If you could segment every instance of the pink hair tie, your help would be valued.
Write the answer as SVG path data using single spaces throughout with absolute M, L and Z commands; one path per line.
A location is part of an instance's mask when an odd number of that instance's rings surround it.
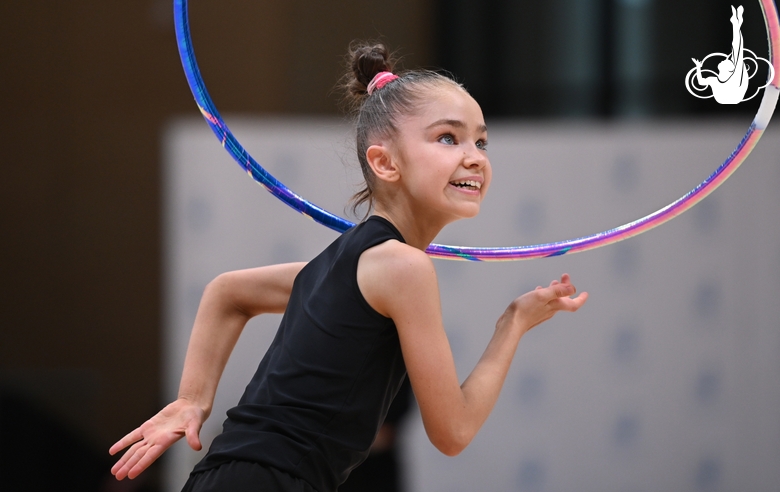
M 381 89 L 385 85 L 393 80 L 400 78 L 391 72 L 387 71 L 383 71 L 376 74 L 368 85 L 366 90 L 368 95 L 370 95 L 376 90 Z

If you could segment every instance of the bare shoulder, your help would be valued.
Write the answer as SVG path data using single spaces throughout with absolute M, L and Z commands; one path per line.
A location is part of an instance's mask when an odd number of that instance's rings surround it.
M 365 299 L 376 311 L 387 317 L 393 317 L 394 305 L 416 292 L 434 289 L 438 292 L 435 269 L 431 260 L 425 252 L 396 240 L 389 240 L 363 252 L 358 263 L 357 275 L 358 285 Z
M 360 258 L 358 269 L 363 268 L 381 273 L 388 278 L 396 277 L 408 280 L 407 276 L 413 276 L 421 270 L 427 270 L 434 271 L 432 262 L 426 253 L 418 249 L 396 240 L 389 240 L 364 251 Z

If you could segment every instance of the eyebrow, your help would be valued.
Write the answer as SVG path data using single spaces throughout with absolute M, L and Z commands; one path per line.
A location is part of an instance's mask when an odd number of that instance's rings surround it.
M 467 126 L 463 121 L 454 119 L 445 119 L 447 118 L 438 120 L 431 124 L 426 127 L 428 129 L 438 126 L 446 125 L 451 126 L 458 128 L 464 128 Z M 484 123 L 478 127 L 478 131 L 483 132 L 487 132 L 487 127 Z

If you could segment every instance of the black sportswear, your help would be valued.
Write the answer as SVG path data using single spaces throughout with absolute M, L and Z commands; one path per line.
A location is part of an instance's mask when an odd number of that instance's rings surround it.
M 247 461 L 274 467 L 306 481 L 320 492 L 335 491 L 352 469 L 364 460 L 406 373 L 396 328 L 392 320 L 379 314 L 365 300 L 357 285 L 357 266 L 360 255 L 369 248 L 392 239 L 404 242 L 397 228 L 384 218 L 373 216 L 346 232 L 303 268 L 295 279 L 288 305 L 275 338 L 237 406 L 228 411 L 222 434 L 215 438 L 207 455 L 195 468 L 194 473 L 234 461 Z

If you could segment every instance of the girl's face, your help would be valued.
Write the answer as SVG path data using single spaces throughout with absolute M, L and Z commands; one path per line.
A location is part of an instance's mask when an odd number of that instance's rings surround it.
M 415 114 L 399 118 L 397 122 L 397 135 L 393 141 L 391 154 L 398 169 L 400 187 L 420 217 L 439 218 L 446 223 L 462 218 L 473 217 L 479 212 L 481 202 L 487 191 L 492 174 L 487 154 L 487 131 L 481 109 L 474 99 L 459 87 L 443 86 L 432 91 L 419 105 Z

